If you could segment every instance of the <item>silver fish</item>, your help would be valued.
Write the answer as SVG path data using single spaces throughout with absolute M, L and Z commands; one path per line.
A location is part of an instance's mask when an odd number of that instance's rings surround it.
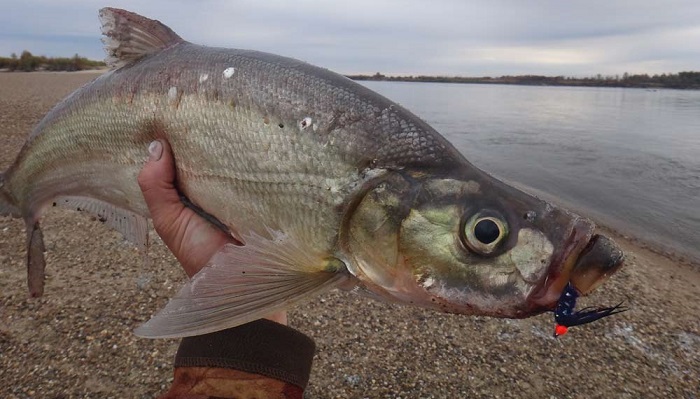
M 276 310 L 287 308 L 314 294 L 341 286 L 377 298 L 454 313 L 520 318 L 551 310 L 569 280 L 584 294 L 621 267 L 623 255 L 611 240 L 597 238 L 592 222 L 508 186 L 470 164 L 444 137 L 406 109 L 336 73 L 292 59 L 255 51 L 205 47 L 189 43 L 161 23 L 123 10 L 104 8 L 100 12 L 108 59 L 114 69 L 71 94 L 51 111 L 32 132 L 13 165 L 0 178 L 0 215 L 24 218 L 27 228 L 29 290 L 34 297 L 43 294 L 44 246 L 39 220 L 52 205 L 92 213 L 145 250 L 148 242 L 148 211 L 136 181 L 151 141 L 160 138 L 169 141 L 176 161 L 178 187 L 186 200 L 218 222 L 244 245 L 226 245 L 170 302 L 167 307 L 136 332 L 143 337 L 170 337 L 202 334 L 242 324 Z

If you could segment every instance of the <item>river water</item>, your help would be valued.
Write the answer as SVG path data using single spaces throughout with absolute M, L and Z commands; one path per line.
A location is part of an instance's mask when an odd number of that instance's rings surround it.
M 530 187 L 560 199 L 595 220 L 659 246 L 700 259 L 700 91 L 459 84 L 391 82 L 360 82 L 368 87 L 401 104 L 425 120 L 451 141 L 473 164 L 498 177 Z

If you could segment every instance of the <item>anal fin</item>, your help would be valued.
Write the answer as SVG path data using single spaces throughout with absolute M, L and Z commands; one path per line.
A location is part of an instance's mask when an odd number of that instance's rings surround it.
M 244 237 L 245 247 L 228 244 L 209 261 L 208 265 L 198 272 L 158 314 L 134 331 L 138 336 L 152 338 L 179 337 L 199 335 L 237 326 L 249 322 L 294 305 L 309 297 L 340 285 L 351 277 L 342 261 L 308 250 L 303 243 L 282 233 L 269 231 L 271 238 L 253 234 Z
M 148 222 L 146 218 L 142 216 L 114 205 L 110 203 L 89 197 L 71 196 L 64 196 L 54 200 L 54 206 L 77 211 L 89 213 L 108 226 L 118 231 L 123 235 L 125 239 L 137 246 L 139 250 L 145 253 L 148 248 Z

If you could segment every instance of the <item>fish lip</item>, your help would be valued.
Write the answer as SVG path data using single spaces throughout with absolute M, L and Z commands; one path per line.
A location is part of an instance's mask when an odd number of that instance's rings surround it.
M 605 236 L 595 234 L 591 239 L 588 244 L 579 255 L 570 277 L 570 282 L 581 295 L 586 295 L 595 289 L 623 266 L 625 259 L 625 254 L 613 240 Z
M 588 220 L 581 218 L 577 218 L 572 224 L 572 228 L 565 242 L 562 250 L 551 261 L 546 274 L 542 280 L 532 291 L 527 300 L 530 306 L 541 309 L 550 309 L 556 304 L 561 292 L 568 281 L 571 273 L 577 263 L 578 259 L 589 245 L 594 235 L 595 226 Z

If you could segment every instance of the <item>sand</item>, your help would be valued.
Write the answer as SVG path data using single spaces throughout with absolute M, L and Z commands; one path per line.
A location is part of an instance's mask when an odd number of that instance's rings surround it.
M 559 341 L 551 337 L 553 325 L 551 313 L 524 320 L 506 320 L 439 314 L 430 311 L 380 303 L 343 292 L 330 292 L 290 311 L 290 324 L 314 338 L 318 347 L 307 398 L 598 398 L 636 398 L 640 397 L 697 398 L 700 392 L 700 282 L 697 265 L 651 251 L 632 238 L 611 233 L 629 256 L 626 266 L 600 289 L 582 302 L 591 305 L 611 304 L 625 300 L 631 311 L 573 330 Z M 135 338 L 131 330 L 149 318 L 176 292 L 185 277 L 168 251 L 157 239 L 150 253 L 151 264 L 146 269 L 138 252 L 114 232 L 84 215 L 52 209 L 44 220 L 48 273 L 45 297 L 28 300 L 25 279 L 25 235 L 23 222 L 0 217 L 0 398 L 153 398 L 170 384 L 177 340 L 150 340 Z M 0 73 L 0 171 L 11 163 L 33 125 L 61 98 L 95 75 L 62 73 Z

